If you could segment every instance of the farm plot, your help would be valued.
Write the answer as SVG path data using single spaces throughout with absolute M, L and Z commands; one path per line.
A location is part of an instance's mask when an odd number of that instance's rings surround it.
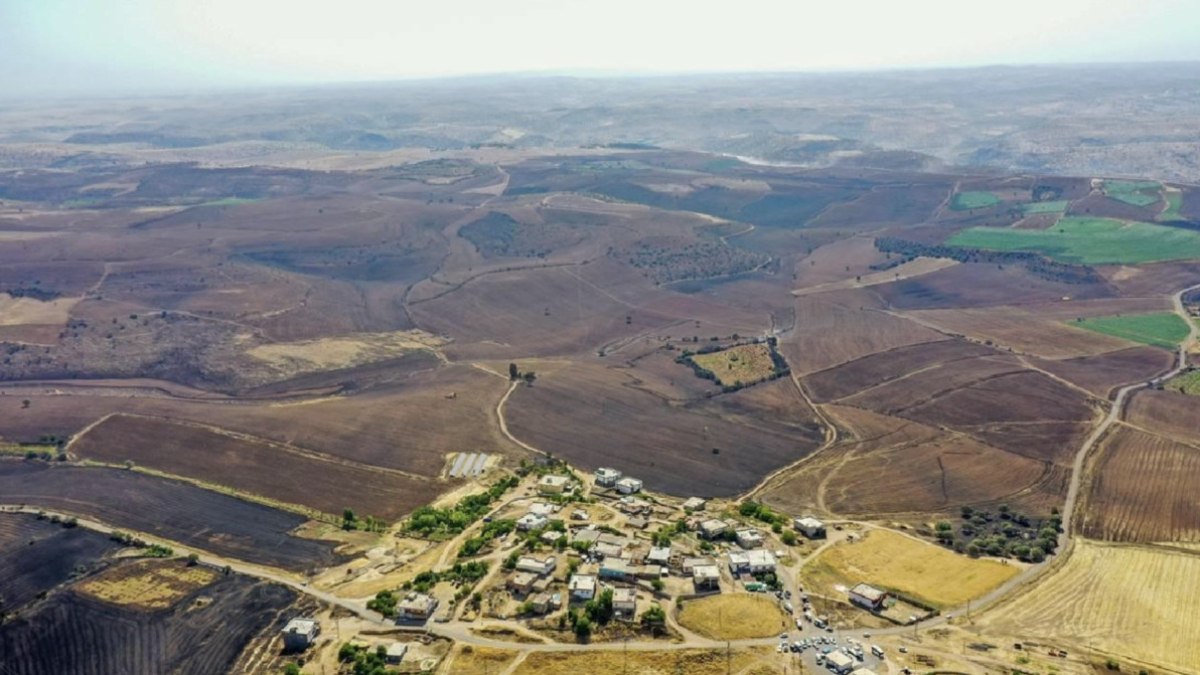
M 1200 371 L 1193 370 L 1176 376 L 1165 383 L 1165 387 L 1169 390 L 1192 396 L 1200 396 Z
M 678 619 L 681 626 L 711 639 L 727 640 L 769 637 L 789 628 L 787 617 L 780 609 L 777 603 L 763 596 L 744 593 L 727 593 L 686 601 L 679 612 Z
M 761 648 L 727 650 L 723 649 L 700 649 L 645 651 L 635 650 L 624 652 L 615 649 L 608 652 L 569 652 L 533 652 L 517 666 L 514 675 L 577 675 L 583 671 L 593 675 L 624 675 L 629 672 L 645 675 L 676 675 L 683 672 L 692 675 L 721 675 L 730 671 L 758 675 L 774 675 L 780 671 L 773 651 Z
M 676 401 L 646 387 L 634 370 L 580 362 L 540 375 L 533 387 L 520 387 L 514 392 L 505 410 L 509 430 L 521 440 L 592 470 L 602 463 L 643 479 L 647 488 L 675 494 L 733 495 L 753 485 L 761 476 L 812 451 L 819 443 L 822 434 L 817 424 L 767 416 L 755 410 L 756 404 L 742 405 L 743 397 L 762 388 L 791 386 L 786 379 L 730 394 L 692 401 Z
M 951 210 L 962 211 L 984 208 L 988 208 L 999 204 L 1003 201 L 997 196 L 991 192 L 981 191 L 966 191 L 955 194 L 951 202 Z
M 874 354 L 806 376 L 803 382 L 816 402 L 833 401 L 921 370 L 964 359 L 970 359 L 997 353 L 990 348 L 960 340 L 945 340 L 901 347 Z
M 117 414 L 104 420 L 72 443 L 72 451 L 85 458 L 113 464 L 131 461 L 137 465 L 264 497 L 276 502 L 297 504 L 329 514 L 340 514 L 347 507 L 361 514 L 394 521 L 415 507 L 434 500 L 445 484 L 401 473 L 354 463 L 211 428 L 160 419 Z
M 902 593 L 942 609 L 956 606 L 987 593 L 1018 573 L 1020 566 L 990 560 L 974 559 L 954 553 L 942 547 L 888 530 L 874 529 L 866 533 L 859 541 L 834 545 L 822 552 L 802 568 L 801 577 L 805 586 L 827 596 L 838 597 L 843 593 L 839 589 L 851 587 L 858 583 L 866 583 Z
M 1145 207 L 1160 201 L 1160 193 L 1162 186 L 1159 182 L 1152 181 L 1104 180 L 1103 185 L 1104 193 L 1111 198 L 1138 207 Z
M 1177 542 L 1200 543 L 1200 499 L 1194 487 L 1200 478 L 1200 447 L 1188 445 L 1142 431 L 1123 426 L 1106 438 L 1103 452 L 1094 469 L 1094 475 L 1083 516 L 1082 532 L 1091 538 L 1124 542 Z
M 1097 355 L 1056 361 L 1050 360 L 1039 360 L 1034 363 L 1040 368 L 1086 389 L 1098 397 L 1109 398 L 1118 387 L 1149 379 L 1171 367 L 1173 359 L 1171 354 L 1162 350 L 1148 347 L 1132 347 Z
M 0 625 L 0 670 L 11 675 L 38 675 L 42 673 L 76 673 L 94 675 L 109 673 L 188 673 L 217 675 L 229 672 L 241 653 L 257 635 L 282 628 L 287 608 L 295 601 L 295 593 L 283 586 L 259 582 L 239 575 L 228 575 L 187 597 L 195 598 L 200 592 L 207 600 L 197 603 L 181 600 L 170 609 L 151 611 L 106 602 L 72 590 L 57 593 L 35 609 Z
M 751 385 L 773 377 L 783 372 L 781 363 L 776 363 L 776 357 L 772 347 L 764 343 L 753 343 L 735 346 L 717 351 L 697 354 L 688 357 L 691 362 L 713 375 L 720 384 L 726 387 L 738 387 Z
M 0 597 L 5 611 L 13 611 L 74 576 L 98 566 L 101 560 L 122 546 L 100 534 L 79 528 L 68 528 L 24 514 L 0 514 L 0 581 Z
M 75 585 L 77 592 L 108 603 L 148 610 L 168 609 L 195 591 L 215 581 L 219 576 L 217 570 L 201 565 L 190 566 L 184 561 L 147 560 L 114 566 Z
M 1127 545 L 1104 544 L 1084 539 L 1076 541 L 1074 551 L 1063 566 L 1027 592 L 978 619 L 989 633 L 1013 636 L 1040 644 L 1050 643 L 1098 650 L 1119 660 L 1133 659 L 1143 664 L 1186 672 L 1200 671 L 1200 641 L 1180 640 L 1180 636 L 1200 634 L 1200 613 L 1194 612 L 1194 595 L 1179 590 L 1200 587 L 1200 555 Z
M 1105 218 L 1069 216 L 1060 220 L 1053 228 L 1046 230 L 1027 230 L 1006 228 L 980 227 L 966 229 L 951 237 L 946 243 L 953 246 L 993 250 L 1038 252 L 1060 261 L 1079 264 L 1137 264 L 1151 262 L 1200 258 L 1200 232 L 1141 222 L 1127 222 Z
M 291 536 L 290 532 L 306 521 L 303 517 L 182 483 L 118 469 L 66 467 L 19 461 L 0 461 L 0 494 L 7 503 L 26 504 L 97 519 L 116 528 L 151 534 L 203 550 L 253 563 L 299 570 L 328 566 L 338 561 L 330 544 Z
M 911 311 L 904 314 L 925 323 L 935 325 L 949 333 L 964 335 L 980 341 L 988 341 L 1001 348 L 1011 348 L 1022 353 L 1035 355 L 1050 359 L 1058 359 L 1092 355 L 1121 349 L 1129 346 L 1120 339 L 1072 329 L 1055 316 L 1047 316 L 1037 310 L 1024 307 L 1001 306 L 975 309 L 967 308 L 921 310 Z
M 1032 202 L 1021 205 L 1022 212 L 1026 215 L 1051 214 L 1058 214 L 1064 212 L 1067 208 L 1070 202 L 1067 200 L 1054 200 L 1052 201 Z
M 1189 328 L 1184 320 L 1173 312 L 1089 318 L 1070 324 L 1081 328 L 1113 336 L 1129 341 L 1172 349 L 1188 336 Z

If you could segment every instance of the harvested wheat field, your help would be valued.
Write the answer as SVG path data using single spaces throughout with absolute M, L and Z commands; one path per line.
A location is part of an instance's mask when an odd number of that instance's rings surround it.
M 888 530 L 870 530 L 860 541 L 829 547 L 803 568 L 801 577 L 805 586 L 825 595 L 838 596 L 847 588 L 861 582 L 896 591 L 919 599 L 939 608 L 950 608 L 987 593 L 1018 573 L 1022 567 L 990 560 L 974 559 L 954 553 L 939 546 Z
M 769 378 L 775 369 L 770 346 L 760 343 L 735 346 L 731 348 L 705 354 L 698 354 L 691 357 L 693 362 L 712 373 L 722 385 L 751 384 Z
M 1196 610 L 1194 589 L 1200 588 L 1200 554 L 1138 546 L 1107 544 L 1080 539 L 1064 565 L 1033 589 L 983 617 L 982 624 L 989 632 L 1011 635 L 1043 644 L 1050 641 L 1098 650 L 1123 661 L 1130 659 L 1183 674 L 1200 671 L 1200 641 L 1188 637 L 1200 635 L 1200 614 Z
M 490 675 L 504 672 L 517 657 L 517 652 L 499 649 L 469 645 L 463 645 L 459 650 L 455 652 L 443 663 L 442 672 L 451 673 L 458 675 Z
M 514 671 L 514 675 L 577 675 L 583 671 L 591 675 L 623 675 L 627 673 L 638 673 L 642 675 L 674 675 L 681 672 L 690 675 L 722 675 L 730 671 L 740 673 L 748 671 L 761 675 L 780 673 L 778 658 L 772 659 L 773 650 L 758 648 L 733 650 L 727 654 L 725 649 L 696 649 L 663 651 L 559 652 L 536 652 L 529 655 Z
M 1121 425 L 1107 439 L 1102 454 L 1094 469 L 1094 478 L 1083 515 L 1082 531 L 1087 536 L 1104 540 L 1128 542 L 1200 542 L 1200 496 L 1195 488 L 1200 478 L 1200 448 Z
M 788 628 L 788 620 L 775 602 L 763 596 L 744 593 L 729 593 L 683 602 L 677 618 L 681 626 L 709 638 L 726 640 L 770 637 Z
M 216 571 L 208 567 L 196 565 L 190 566 L 181 561 L 149 560 L 115 567 L 85 581 L 76 587 L 77 591 L 108 603 L 146 610 L 157 610 L 169 608 L 196 590 L 213 582 L 219 576 Z

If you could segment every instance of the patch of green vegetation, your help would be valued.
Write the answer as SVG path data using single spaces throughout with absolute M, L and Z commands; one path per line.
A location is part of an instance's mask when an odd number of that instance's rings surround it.
M 1069 204 L 1069 200 L 1056 200 L 1052 201 L 1034 202 L 1021 205 L 1022 210 L 1025 215 L 1031 215 L 1053 213 L 1060 213 L 1064 212 Z
M 1169 312 L 1158 313 L 1110 316 L 1078 320 L 1073 324 L 1082 328 L 1136 342 L 1171 349 L 1177 346 L 1189 333 L 1189 328 L 1185 321 L 1176 314 Z
M 1168 190 L 1163 192 L 1167 205 L 1166 209 L 1158 216 L 1158 220 L 1166 222 L 1181 220 L 1185 220 L 1181 214 L 1181 210 L 1183 203 L 1183 195 L 1181 190 Z
M 1158 202 L 1160 198 L 1159 192 L 1162 188 L 1160 183 L 1153 181 L 1137 181 L 1105 180 L 1104 185 L 1105 194 L 1110 198 L 1139 207 L 1144 207 Z
M 219 207 L 222 206 L 237 206 L 256 202 L 261 200 L 254 198 L 227 197 L 210 201 L 199 204 L 199 206 Z
M 1193 396 L 1200 396 L 1200 370 L 1193 370 L 1181 374 L 1168 381 L 1164 385 L 1166 389 Z
M 991 192 L 979 191 L 968 191 L 955 194 L 951 204 L 951 209 L 956 211 L 969 210 L 994 206 L 1001 203 L 1001 199 Z
M 460 533 L 486 513 L 491 504 L 507 491 L 518 484 L 519 479 L 515 477 L 507 477 L 493 485 L 485 492 L 464 497 L 452 508 L 438 508 L 430 506 L 424 506 L 417 509 L 403 527 L 407 533 L 434 539 L 444 539 Z
M 1200 258 L 1200 232 L 1140 222 L 1125 222 L 1112 219 L 1070 216 L 1062 219 L 1054 226 L 1044 230 L 1026 230 L 990 227 L 977 227 L 964 230 L 951 237 L 946 244 L 959 247 L 1006 251 L 1026 251 L 1037 252 L 1060 261 L 1079 264 L 1136 264 L 1150 262 Z

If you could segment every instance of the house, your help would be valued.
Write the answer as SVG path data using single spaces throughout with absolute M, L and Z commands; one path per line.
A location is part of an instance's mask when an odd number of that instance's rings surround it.
M 534 613 L 540 615 L 546 614 L 561 607 L 561 596 L 556 593 L 550 593 L 542 592 L 530 597 L 529 602 Z
M 592 527 L 588 527 L 579 530 L 574 534 L 573 541 L 580 542 L 589 546 L 597 541 L 601 535 L 601 531 Z
M 385 658 L 386 662 L 393 665 L 400 664 L 407 652 L 408 645 L 402 642 L 393 642 L 386 647 Z
M 567 489 L 571 481 L 570 477 L 559 475 L 549 474 L 542 477 L 538 482 L 537 486 L 539 493 L 546 494 L 563 494 Z
M 596 469 L 595 476 L 595 484 L 604 487 L 614 487 L 622 476 L 621 472 L 615 469 L 604 467 Z
M 840 651 L 834 651 L 826 655 L 826 667 L 830 670 L 841 675 L 846 675 L 855 667 L 855 660 L 848 655 Z
M 641 565 L 632 568 L 632 573 L 639 578 L 651 580 L 661 578 L 664 568 L 657 565 Z
M 438 605 L 438 600 L 430 595 L 414 592 L 409 592 L 397 604 L 398 619 L 409 621 L 423 621 L 429 619 Z
M 627 523 L 629 527 L 639 530 L 644 530 L 650 522 L 644 518 L 639 516 L 635 516 L 628 519 Z
M 517 561 L 515 567 L 516 571 L 532 573 L 539 576 L 545 576 L 551 574 L 555 570 L 556 564 L 556 559 L 553 555 L 540 559 L 533 556 L 522 556 Z
M 576 509 L 571 512 L 570 517 L 573 520 L 587 521 L 590 517 L 587 511 L 580 509 Z
M 320 632 L 319 622 L 313 618 L 296 618 L 290 620 L 282 630 L 285 650 L 289 652 L 300 652 L 311 646 Z
M 624 560 L 616 557 L 607 558 L 600 566 L 598 574 L 601 579 L 624 580 L 634 575 L 636 571 Z
M 698 497 L 691 497 L 683 503 L 682 508 L 687 511 L 699 511 L 704 509 L 706 505 L 706 500 Z
M 694 568 L 698 566 L 716 566 L 716 561 L 710 557 L 684 557 L 680 563 L 681 571 L 686 575 L 693 574 Z
M 696 592 L 703 592 L 707 591 L 720 590 L 720 571 L 717 565 L 713 564 L 711 565 L 698 565 L 693 568 L 692 573 L 693 586 Z
M 724 521 L 716 519 L 710 519 L 704 521 L 699 524 L 699 529 L 698 533 L 700 537 L 710 540 L 718 538 L 728 531 L 728 526 Z
M 805 516 L 803 517 L 794 519 L 794 528 L 805 535 L 808 539 L 818 539 L 825 538 L 826 534 L 826 528 L 823 522 L 811 516 Z
M 621 619 L 632 620 L 636 616 L 637 600 L 636 588 L 615 588 L 613 591 L 613 609 L 616 616 Z
M 647 514 L 652 511 L 651 505 L 644 500 L 629 496 L 625 496 L 620 499 L 616 505 L 619 510 L 627 515 L 638 515 Z
M 597 583 L 597 579 L 595 575 L 581 574 L 575 574 L 570 577 L 568 584 L 568 589 L 572 600 L 584 601 L 593 599 L 595 595 Z
M 639 479 L 626 476 L 616 481 L 615 486 L 618 492 L 628 495 L 637 493 L 641 491 L 644 483 Z
M 543 543 L 554 545 L 560 538 L 565 537 L 565 534 L 552 529 L 548 529 L 541 534 L 540 538 Z
M 529 594 L 538 578 L 538 575 L 530 572 L 517 572 L 508 579 L 506 586 L 514 594 L 523 596 Z
M 625 548 L 629 541 L 624 538 L 605 533 L 601 533 L 589 549 L 593 555 L 604 558 L 617 558 L 622 557 Z
M 648 553 L 645 557 L 646 564 L 656 565 L 664 567 L 669 565 L 672 554 L 671 547 L 651 547 Z
M 546 516 L 530 512 L 523 515 L 516 522 L 516 526 L 518 530 L 525 531 L 529 531 L 542 528 L 548 524 L 548 520 Z
M 849 598 L 852 603 L 870 611 L 877 611 L 883 608 L 885 602 L 888 596 L 887 592 L 876 588 L 864 583 L 860 583 L 849 590 Z
M 730 551 L 729 556 L 729 568 L 732 574 L 736 575 L 745 573 L 756 574 L 774 572 L 777 562 L 775 556 L 769 551 L 765 549 L 754 549 L 747 551 Z
M 736 531 L 736 539 L 739 546 L 744 549 L 750 549 L 759 548 L 763 545 L 764 541 L 762 533 L 753 528 L 743 528 Z

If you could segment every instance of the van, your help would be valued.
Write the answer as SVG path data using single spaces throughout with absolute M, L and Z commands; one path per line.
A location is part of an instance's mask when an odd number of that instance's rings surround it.
M 884 652 L 882 648 L 877 645 L 872 645 L 870 648 L 871 653 L 878 658 L 884 658 Z

